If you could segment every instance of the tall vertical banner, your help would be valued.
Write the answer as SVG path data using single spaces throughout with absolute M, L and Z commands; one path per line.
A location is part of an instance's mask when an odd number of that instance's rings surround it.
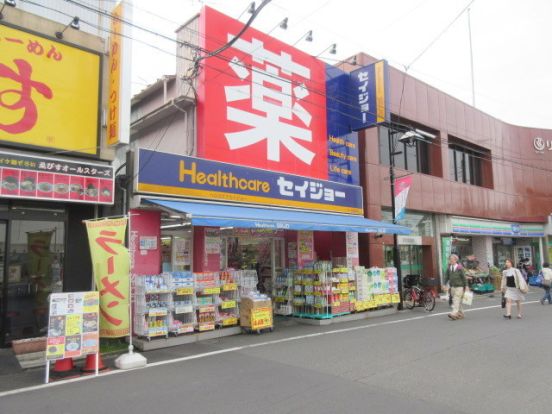
M 351 129 L 354 131 L 370 127 L 390 120 L 390 109 L 389 96 L 388 65 L 386 61 L 382 60 L 356 70 L 351 72 L 351 95 L 353 98 L 351 105 L 352 116 L 351 123 Z
M 132 3 L 125 4 L 121 1 L 113 10 L 111 14 L 111 32 L 109 50 L 109 88 L 108 103 L 107 126 L 107 143 L 110 145 L 125 144 L 129 144 L 130 106 L 130 80 L 131 42 L 130 24 L 125 22 L 131 22 L 132 18 L 131 14 L 132 8 Z
M 441 253 L 442 269 L 443 273 L 445 272 L 448 264 L 448 259 L 452 252 L 452 237 L 450 236 L 442 236 L 441 239 Z
M 87 229 L 96 287 L 100 295 L 100 337 L 109 338 L 123 337 L 129 335 L 129 274 L 130 268 L 129 253 L 125 245 L 125 235 L 127 224 L 127 218 L 90 221 L 85 221 Z
M 395 179 L 394 187 L 395 207 L 395 222 L 404 219 L 406 212 L 406 205 L 409 191 L 412 184 L 412 176 L 400 177 L 402 178 Z

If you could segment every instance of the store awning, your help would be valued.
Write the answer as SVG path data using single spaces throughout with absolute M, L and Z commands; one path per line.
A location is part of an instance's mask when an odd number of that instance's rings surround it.
M 288 210 L 232 206 L 228 205 L 193 202 L 174 201 L 148 198 L 143 201 L 178 212 L 190 214 L 193 225 L 223 227 L 255 228 L 301 230 L 334 231 L 368 233 L 397 234 L 407 235 L 411 233 L 410 229 L 405 227 L 367 219 L 361 216 L 304 212 Z

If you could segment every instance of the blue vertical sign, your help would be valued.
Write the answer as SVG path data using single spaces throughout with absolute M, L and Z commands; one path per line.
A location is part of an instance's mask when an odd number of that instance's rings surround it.
M 351 131 L 352 110 L 357 109 L 351 103 L 351 82 L 349 73 L 343 71 L 333 66 L 326 65 L 327 122 L 328 144 L 328 180 L 331 181 L 356 185 L 360 185 L 359 172 L 359 162 L 358 133 Z
M 352 108 L 351 129 L 354 131 L 373 126 L 390 120 L 388 83 L 388 65 L 386 61 L 382 60 L 356 70 L 350 73 L 352 104 Z

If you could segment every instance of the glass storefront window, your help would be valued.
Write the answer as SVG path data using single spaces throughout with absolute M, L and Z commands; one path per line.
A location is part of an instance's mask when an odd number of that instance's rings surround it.
M 409 274 L 414 274 L 423 275 L 423 253 L 422 246 L 410 245 L 399 246 L 400 251 L 401 273 L 403 277 Z M 394 267 L 393 258 L 393 246 L 389 245 L 384 246 L 385 264 L 388 267 Z
M 398 224 L 409 228 L 412 232 L 411 236 L 430 236 L 430 237 L 434 235 L 433 226 L 433 215 L 430 213 L 416 213 L 407 211 L 405 218 L 398 223 Z M 392 215 L 391 210 L 383 209 L 382 212 L 382 221 L 392 223 Z
M 8 276 L 8 297 L 6 333 L 13 339 L 43 335 L 47 329 L 48 305 L 48 297 L 50 293 L 62 291 L 63 281 L 63 265 L 65 238 L 65 226 L 63 221 L 46 221 L 12 220 L 10 224 L 10 232 L 9 237 L 10 243 L 7 268 Z

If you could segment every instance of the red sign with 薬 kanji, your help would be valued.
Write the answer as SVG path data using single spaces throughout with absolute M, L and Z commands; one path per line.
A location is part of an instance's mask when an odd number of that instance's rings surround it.
M 198 89 L 198 156 L 208 159 L 311 177 L 327 179 L 328 173 L 326 125 L 325 68 L 323 62 L 311 56 L 250 27 L 232 46 L 220 54 L 202 60 Z M 214 51 L 234 37 L 243 27 L 242 23 L 206 6 L 200 16 L 201 47 L 209 51 Z

